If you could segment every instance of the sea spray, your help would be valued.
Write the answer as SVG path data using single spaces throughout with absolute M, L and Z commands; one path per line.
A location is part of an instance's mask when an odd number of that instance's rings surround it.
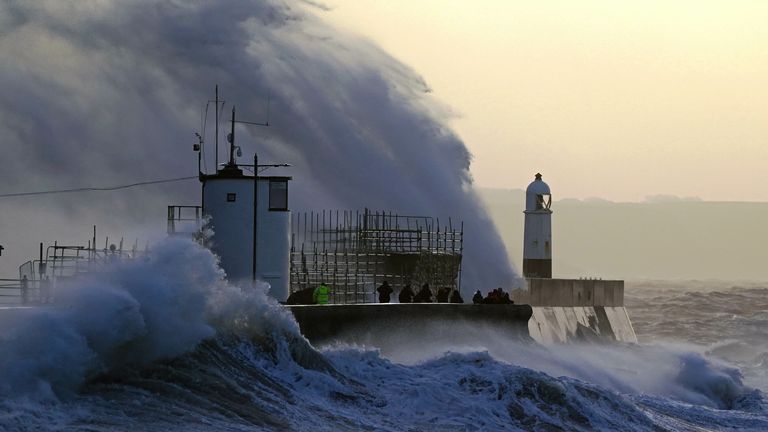
M 29 190 L 119 184 L 161 178 L 189 176 L 197 168 L 195 158 L 186 157 L 195 130 L 205 135 L 203 169 L 214 172 L 213 106 L 209 103 L 206 132 L 201 130 L 201 111 L 218 83 L 227 113 L 234 104 L 243 120 L 266 121 L 267 99 L 271 100 L 269 129 L 238 125 L 237 140 L 248 160 L 258 150 L 260 162 L 291 164 L 291 207 L 296 210 L 365 208 L 436 217 L 464 222 L 463 284 L 465 297 L 478 288 L 511 287 L 516 276 L 495 227 L 475 193 L 470 169 L 471 153 L 449 126 L 453 113 L 433 98 L 424 79 L 367 39 L 335 30 L 322 21 L 323 10 L 310 2 L 269 0 L 170 2 L 159 0 L 128 2 L 110 1 L 71 3 L 63 8 L 58 1 L 0 3 L 0 57 L 11 59 L 0 71 L 0 130 L 5 158 L 16 161 L 0 172 L 0 183 Z M 46 218 L 45 225 L 59 224 L 58 232 L 72 232 L 72 222 L 83 216 L 101 226 L 154 226 L 157 210 L 171 203 L 199 198 L 199 183 L 191 182 L 107 194 L 67 195 L 66 199 L 34 202 L 32 207 L 5 209 L 0 231 L 28 233 L 40 228 L 24 217 L 29 212 L 55 213 L 63 219 Z M 221 162 L 227 142 L 220 136 Z M 19 235 L 12 243 L 22 245 L 27 238 Z M 36 176 L 28 176 L 29 166 L 36 167 Z M 13 228 L 2 224 L 13 219 Z
M 86 379 L 127 364 L 144 364 L 158 359 L 171 358 L 192 350 L 202 341 L 213 337 L 218 331 L 250 337 L 278 331 L 298 337 L 298 328 L 288 313 L 266 294 L 266 286 L 261 284 L 245 289 L 227 284 L 214 255 L 191 240 L 176 237 L 167 239 L 155 246 L 147 255 L 131 260 L 113 262 L 104 268 L 71 280 L 59 280 L 53 304 L 39 307 L 4 311 L 0 316 L 0 391 L 7 395 L 39 391 L 44 397 L 75 392 Z
M 474 326 L 469 324 L 432 322 L 417 329 L 410 329 L 410 333 L 419 336 L 391 338 L 383 336 L 370 341 L 370 346 L 379 348 L 384 356 L 400 363 L 417 364 L 437 358 L 448 352 L 466 353 L 487 352 L 496 360 L 544 372 L 553 376 L 566 376 L 592 383 L 623 394 L 651 394 L 718 409 L 730 409 L 741 405 L 746 398 L 754 402 L 762 397 L 754 394 L 754 389 L 744 383 L 740 372 L 724 362 L 705 355 L 706 347 L 683 343 L 661 342 L 650 344 L 599 344 L 587 343 L 542 345 L 519 338 L 493 326 Z
M 699 362 L 691 350 L 637 346 L 567 346 L 545 347 L 512 339 L 488 329 L 473 333 L 474 343 L 417 329 L 393 344 L 422 358 L 396 363 L 377 350 L 339 347 L 317 351 L 300 335 L 290 314 L 267 295 L 263 285 L 239 288 L 226 284 L 212 254 L 192 241 L 173 237 L 154 247 L 146 257 L 116 263 L 86 277 L 56 288 L 56 301 L 50 306 L 2 311 L 0 352 L 0 427 L 4 430 L 89 430 L 204 431 L 227 430 L 478 430 L 489 431 L 566 429 L 579 431 L 683 429 L 689 427 L 764 431 L 768 424 L 761 394 L 742 385 L 737 374 L 707 359 Z M 730 404 L 731 411 L 718 410 L 718 401 Z

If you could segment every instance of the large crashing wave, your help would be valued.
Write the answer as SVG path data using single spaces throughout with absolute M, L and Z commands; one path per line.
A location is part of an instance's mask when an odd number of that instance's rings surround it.
M 539 353 L 541 358 L 525 359 L 538 349 L 493 335 L 511 352 L 527 353 L 516 359 L 548 374 L 500 360 L 505 354 L 499 351 L 451 353 L 436 348 L 413 365 L 392 362 L 373 350 L 346 347 L 317 351 L 301 336 L 288 312 L 264 294 L 264 286 L 243 290 L 226 283 L 213 255 L 193 242 L 176 238 L 163 242 L 142 259 L 116 263 L 96 274 L 58 286 L 55 303 L 47 307 L 7 310 L 0 315 L 0 427 L 4 430 L 215 430 L 567 430 L 654 430 L 692 427 L 761 430 L 768 426 L 760 393 L 743 386 L 737 373 L 681 351 L 677 356 L 652 356 L 641 347 L 595 347 L 605 359 L 591 364 L 573 348 Z M 658 381 L 667 375 L 653 370 L 672 370 L 682 392 L 674 391 L 675 386 L 639 386 L 624 378 L 634 370 L 638 381 Z M 633 357 L 656 364 L 643 369 L 622 360 Z M 564 377 L 546 362 L 563 365 Z M 615 373 L 620 366 L 628 371 Z
M 253 332 L 260 335 L 269 333 L 264 328 L 298 336 L 297 326 L 287 311 L 277 307 L 277 303 L 266 295 L 262 287 L 245 291 L 227 284 L 213 254 L 187 239 L 171 238 L 161 243 L 149 254 L 136 260 L 113 263 L 108 269 L 71 281 L 57 281 L 55 304 L 51 307 L 7 309 L 0 316 L 3 337 L 0 341 L 0 392 L 5 395 L 32 394 L 41 397 L 61 396 L 74 392 L 89 378 L 128 364 L 145 364 L 158 359 L 172 358 L 195 349 L 200 342 L 213 337 L 220 331 L 248 336 Z
M 293 165 L 292 208 L 297 209 L 369 209 L 439 217 L 444 224 L 449 217 L 466 222 L 464 278 L 468 289 L 510 286 L 515 276 L 495 228 L 472 188 L 469 151 L 447 125 L 451 112 L 432 99 L 422 78 L 369 41 L 334 30 L 319 20 L 308 3 L 273 0 L 198 1 L 186 2 L 160 0 L 67 2 L 51 1 L 13 1 L 0 3 L 0 56 L 5 60 L 0 68 L 0 133 L 4 157 L 17 161 L 0 171 L 0 183 L 14 185 L 15 190 L 129 183 L 139 180 L 195 174 L 196 161 L 190 150 L 194 131 L 200 130 L 200 105 L 212 97 L 213 84 L 220 84 L 227 114 L 234 103 L 242 120 L 265 121 L 267 98 L 271 98 L 271 125 L 269 129 L 239 126 L 236 134 L 249 164 L 256 148 L 262 162 L 286 162 Z M 184 195 L 196 199 L 198 186 L 191 183 L 181 190 L 173 187 L 151 197 L 140 191 L 124 192 L 118 200 L 101 202 L 101 212 L 111 217 L 138 220 Z M 96 201 L 70 196 L 59 204 L 76 214 L 87 208 L 89 220 L 97 219 Z M 205 164 L 210 172 L 213 164 L 212 108 L 209 113 Z M 28 167 L 35 167 L 36 176 L 28 176 Z

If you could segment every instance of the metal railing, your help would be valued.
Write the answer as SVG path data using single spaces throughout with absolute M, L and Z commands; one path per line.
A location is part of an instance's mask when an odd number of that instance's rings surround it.
M 0 279 L 0 305 L 11 306 L 37 305 L 46 303 L 50 301 L 52 297 L 51 283 L 48 279 L 40 280 L 32 280 L 21 278 L 23 279 Z
M 167 222 L 167 231 L 169 235 L 175 235 L 179 234 L 192 235 L 196 234 L 202 226 L 202 206 L 186 206 L 168 205 Z
M 107 238 L 104 249 L 95 249 L 91 240 L 88 246 L 52 245 L 44 249 L 41 243 L 40 248 L 40 258 L 26 262 L 19 267 L 19 279 L 0 279 L 0 305 L 37 305 L 51 302 L 59 284 L 64 281 L 105 267 L 111 263 L 122 260 L 134 259 L 143 255 L 148 251 L 148 247 L 140 251 L 136 242 L 131 249 L 123 249 L 123 240 L 119 241 L 119 247 L 114 244 L 107 246 L 109 242 Z
M 20 279 L 0 279 L 0 303 L 5 304 L 19 304 L 23 294 Z

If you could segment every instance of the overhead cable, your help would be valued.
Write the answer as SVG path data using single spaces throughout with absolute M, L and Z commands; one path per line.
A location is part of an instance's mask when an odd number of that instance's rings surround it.
M 112 191 L 147 185 L 175 182 L 189 180 L 198 178 L 198 176 L 187 176 L 189 177 L 184 177 L 146 181 L 122 185 L 107 187 L 87 187 L 67 189 L 40 191 L 13 193 L 0 194 L 0 198 L 22 197 L 29 196 L 55 194 L 97 191 Z

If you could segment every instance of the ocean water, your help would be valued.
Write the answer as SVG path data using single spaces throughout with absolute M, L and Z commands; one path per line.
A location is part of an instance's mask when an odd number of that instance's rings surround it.
M 53 307 L 0 312 L 0 430 L 167 431 L 241 431 L 264 430 L 328 431 L 394 431 L 621 430 L 655 431 L 672 430 L 768 430 L 768 407 L 764 399 L 765 381 L 765 289 L 759 284 L 725 284 L 717 282 L 639 282 L 627 284 L 630 313 L 641 341 L 639 345 L 571 345 L 548 347 L 516 341 L 490 330 L 484 339 L 454 343 L 451 335 L 418 335 L 383 353 L 374 346 L 348 346 L 340 343 L 314 348 L 302 337 L 290 316 L 266 296 L 262 286 L 245 289 L 226 285 L 211 253 L 183 239 L 170 239 L 156 248 L 148 259 L 116 264 L 102 273 L 61 286 Z
M 707 357 L 727 362 L 737 368 L 744 376 L 745 383 L 764 392 L 768 392 L 768 283 L 749 281 L 729 282 L 708 280 L 704 281 L 633 281 L 626 284 L 626 304 L 641 344 L 656 344 L 671 341 L 694 344 Z

